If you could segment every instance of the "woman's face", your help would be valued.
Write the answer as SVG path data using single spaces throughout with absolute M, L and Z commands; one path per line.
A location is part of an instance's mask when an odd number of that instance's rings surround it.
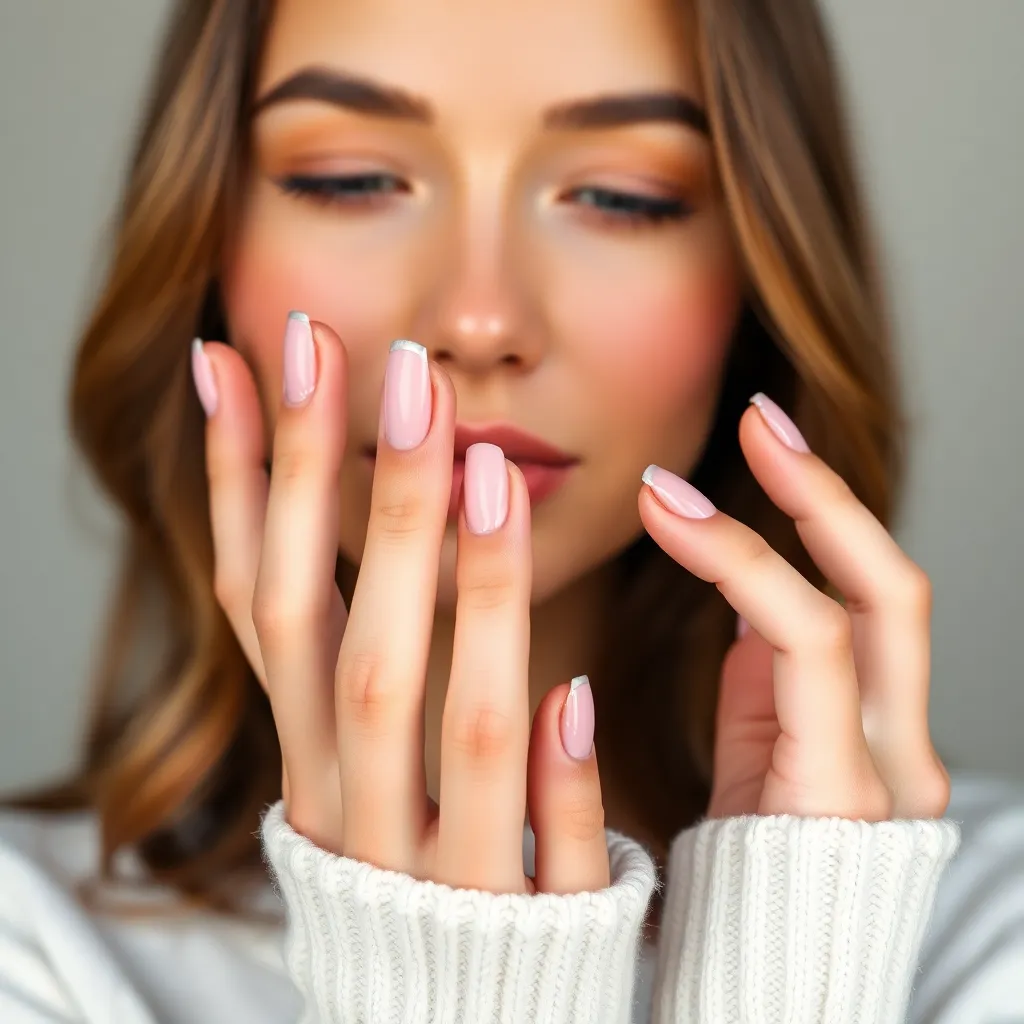
M 257 97 L 270 98 L 253 123 L 254 160 L 241 227 L 224 269 L 224 295 L 232 339 L 255 371 L 271 433 L 281 392 L 282 339 L 288 310 L 299 309 L 335 328 L 348 348 L 350 379 L 348 449 L 342 472 L 339 546 L 357 564 L 366 532 L 381 388 L 389 343 L 399 337 L 421 342 L 455 382 L 460 428 L 516 427 L 571 457 L 570 468 L 543 469 L 506 438 L 503 446 L 533 484 L 534 600 L 542 600 L 623 550 L 642 530 L 636 508 L 641 472 L 653 462 L 686 475 L 696 462 L 711 424 L 739 302 L 739 268 L 701 114 L 703 101 L 687 23 L 667 0 L 278 0 L 258 81 Z M 455 523 L 450 520 L 442 552 L 440 602 L 454 600 Z

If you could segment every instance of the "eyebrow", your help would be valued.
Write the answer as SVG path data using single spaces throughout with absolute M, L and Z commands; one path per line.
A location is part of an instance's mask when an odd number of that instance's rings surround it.
M 272 89 L 254 104 L 252 114 L 256 116 L 268 108 L 290 101 L 307 100 L 319 101 L 360 113 L 431 124 L 433 116 L 430 106 L 426 101 L 398 89 L 380 84 L 364 78 L 320 68 L 307 68 L 293 75 Z
M 361 77 L 333 70 L 315 67 L 301 70 L 276 86 L 257 100 L 251 109 L 254 117 L 271 107 L 292 101 L 310 100 L 323 102 L 358 113 L 428 125 L 434 122 L 434 113 L 428 101 L 402 90 Z M 561 104 L 545 112 L 543 123 L 547 129 L 570 131 L 617 128 L 646 123 L 664 122 L 681 124 L 709 137 L 710 127 L 706 111 L 694 100 L 683 93 L 671 91 L 655 91 L 638 93 L 605 95 Z
M 707 114 L 697 102 L 684 94 L 675 92 L 650 92 L 645 93 L 604 96 L 571 102 L 554 108 L 547 113 L 544 120 L 547 127 L 565 130 L 580 130 L 622 127 L 643 123 L 666 122 L 681 124 L 709 137 L 710 126 Z

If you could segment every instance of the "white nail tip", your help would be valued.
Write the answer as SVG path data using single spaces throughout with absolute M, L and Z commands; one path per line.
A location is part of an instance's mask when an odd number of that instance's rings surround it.
M 410 340 L 400 339 L 392 342 L 389 351 L 392 352 L 401 350 L 415 353 L 426 361 L 427 353 L 425 346 Z
M 289 313 L 289 319 L 307 323 L 309 323 L 309 318 L 307 314 L 300 311 L 294 310 Z
M 766 397 L 764 393 L 758 392 L 750 398 L 749 402 L 759 408 L 761 408 Z
M 585 685 L 589 685 L 589 680 L 588 676 L 584 674 L 573 678 L 570 685 L 570 693 Z
M 645 470 L 642 476 L 642 482 L 649 486 L 654 486 L 654 474 L 658 467 L 652 464 Z

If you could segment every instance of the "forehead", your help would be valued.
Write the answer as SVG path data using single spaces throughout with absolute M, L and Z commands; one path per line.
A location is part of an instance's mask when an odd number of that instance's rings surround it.
M 701 95 L 691 27 L 682 0 L 277 0 L 259 75 L 260 93 L 306 66 L 335 67 L 419 94 L 436 106 L 442 118 L 477 115 L 495 118 L 601 93 L 675 89 L 699 100 Z

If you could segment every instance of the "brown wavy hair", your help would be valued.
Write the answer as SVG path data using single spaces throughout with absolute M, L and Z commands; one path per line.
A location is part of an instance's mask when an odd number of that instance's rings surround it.
M 104 877 L 111 874 L 117 852 L 134 849 L 154 878 L 211 907 L 232 907 L 236 882 L 261 870 L 256 831 L 260 809 L 280 796 L 280 754 L 269 706 L 214 595 L 201 410 L 190 381 L 190 338 L 228 338 L 217 287 L 218 264 L 238 213 L 248 159 L 249 109 L 271 5 L 269 0 L 178 0 L 123 193 L 110 272 L 77 353 L 70 399 L 73 432 L 92 469 L 125 518 L 124 565 L 111 611 L 81 771 L 72 782 L 19 803 L 40 808 L 93 807 L 101 823 Z M 811 444 L 883 523 L 890 522 L 902 465 L 902 420 L 892 354 L 827 33 L 814 0 L 691 0 L 716 159 L 748 281 L 747 297 L 731 350 L 720 404 L 693 481 L 720 509 L 748 523 L 820 588 L 825 584 L 788 519 L 763 495 L 742 458 L 735 428 L 751 394 L 763 389 L 788 409 Z M 735 615 L 716 589 L 683 572 L 644 535 L 618 558 L 621 598 L 607 632 L 607 656 L 594 676 L 602 779 L 608 793 L 627 794 L 641 836 L 661 855 L 673 835 L 702 816 L 709 798 L 718 674 L 735 629 Z M 136 653 L 159 640 L 155 663 L 143 668 Z

